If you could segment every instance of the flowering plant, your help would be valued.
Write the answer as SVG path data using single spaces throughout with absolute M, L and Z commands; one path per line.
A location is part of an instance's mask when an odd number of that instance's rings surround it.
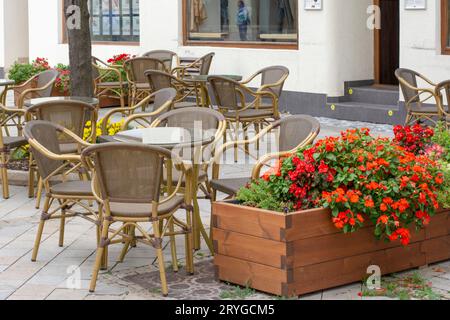
M 103 132 L 102 130 L 102 126 L 104 119 L 102 118 L 97 122 L 96 127 L 96 137 L 98 137 L 102 135 L 107 135 L 112 136 L 116 134 L 121 131 L 122 126 L 125 120 L 120 120 L 122 121 L 115 123 L 111 123 L 109 120 L 106 127 L 107 131 L 108 132 Z M 84 131 L 83 139 L 86 141 L 91 137 L 92 131 L 92 124 L 89 120 L 86 124 Z
M 116 55 L 106 61 L 108 63 L 112 66 L 116 67 L 121 73 L 122 79 L 124 82 L 127 78 L 127 76 L 123 66 L 125 62 L 133 57 L 130 54 L 124 53 Z M 115 73 L 109 72 L 107 76 L 104 77 L 103 81 L 108 82 L 117 82 L 120 80 L 119 79 Z
M 70 67 L 66 65 L 60 63 L 55 66 L 55 69 L 59 72 L 59 76 L 57 78 L 55 83 L 55 87 L 62 93 L 70 93 L 71 87 L 71 79 L 70 74 L 71 76 Z
M 399 125 L 394 127 L 394 131 L 395 137 L 394 141 L 405 148 L 407 151 L 412 152 L 418 154 L 423 153 L 425 149 L 431 142 L 432 138 L 434 134 L 434 130 L 429 127 L 424 127 L 419 124 L 415 124 L 414 126 L 401 126 Z
M 368 129 L 342 131 L 340 138 L 326 138 L 288 158 L 283 161 L 276 171 L 264 176 L 260 181 L 253 182 L 239 192 L 238 198 L 243 204 L 266 208 L 248 195 L 264 186 L 267 198 L 276 199 L 270 203 L 279 203 L 278 207 L 268 209 L 286 212 L 319 207 L 329 208 L 332 214 L 331 220 L 336 227 L 346 233 L 356 232 L 369 220 L 374 224 L 374 233 L 377 239 L 383 238 L 389 241 L 400 240 L 403 245 L 408 245 L 411 236 L 408 228 L 412 223 L 419 229 L 428 224 L 438 207 L 437 194 L 442 188 L 443 176 L 437 163 L 424 155 L 415 155 L 402 146 L 386 138 L 373 138 Z

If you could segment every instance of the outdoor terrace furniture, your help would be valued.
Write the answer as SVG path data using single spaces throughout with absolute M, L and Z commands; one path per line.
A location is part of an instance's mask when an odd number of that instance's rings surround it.
M 208 76 L 208 82 L 215 98 L 216 105 L 220 112 L 224 114 L 228 124 L 228 127 L 231 131 L 232 140 L 239 141 L 241 127 L 246 137 L 249 126 L 254 125 L 258 132 L 261 124 L 268 122 L 267 119 L 273 116 L 275 112 L 274 106 L 272 109 L 259 109 L 259 105 L 263 98 L 270 98 L 274 100 L 278 99 L 272 91 L 259 91 L 255 92 L 244 85 L 238 82 L 228 78 L 219 76 Z M 237 144 L 235 150 L 235 161 L 238 161 Z M 248 103 L 246 98 L 253 100 Z M 224 138 L 226 141 L 226 134 Z
M 144 73 L 148 70 L 156 70 L 164 72 L 170 72 L 170 68 L 168 69 L 166 64 L 161 60 L 155 58 L 147 57 L 140 57 L 127 60 L 124 64 L 124 68 L 126 72 L 129 85 L 130 108 L 134 107 L 139 101 L 151 94 L 152 91 L 147 78 Z
M 150 85 L 151 90 L 156 91 L 163 89 L 170 88 L 174 88 L 177 92 L 177 96 L 174 105 L 175 110 L 176 109 L 197 106 L 197 101 L 189 101 L 193 95 L 197 97 L 198 102 L 198 92 L 195 86 L 192 86 L 192 84 L 187 82 L 168 73 L 154 70 L 147 70 L 145 73 L 145 77 L 146 76 Z
M 35 120 L 42 120 L 57 124 L 65 128 L 80 139 L 84 139 L 85 128 L 90 127 L 90 136 L 85 140 L 91 143 L 95 143 L 96 139 L 96 135 L 97 109 L 91 104 L 74 100 L 56 100 L 54 101 L 44 102 L 34 105 L 26 110 L 25 117 L 26 121 Z M 59 151 L 63 154 L 80 154 L 84 146 L 73 140 L 71 136 L 61 134 L 58 135 Z M 30 155 L 29 188 L 29 196 L 34 197 L 34 178 L 36 169 L 33 160 L 33 154 Z M 43 181 L 41 177 L 38 180 L 38 188 L 36 198 L 36 208 L 40 208 L 40 203 L 43 186 Z M 86 180 L 86 172 L 79 171 L 80 180 Z
M 213 165 L 213 170 L 211 184 L 213 190 L 212 201 L 216 201 L 218 192 L 224 193 L 231 197 L 235 197 L 238 191 L 253 179 L 260 179 L 262 168 L 272 161 L 284 158 L 294 154 L 298 150 L 313 143 L 320 132 L 320 123 L 315 118 L 305 115 L 296 115 L 283 118 L 271 124 L 253 138 L 252 139 L 228 143 L 224 145 L 217 151 Z M 277 138 L 278 150 L 256 159 L 258 161 L 254 167 L 251 177 L 239 178 L 234 179 L 230 178 L 220 179 L 220 166 L 225 152 L 236 145 L 243 145 L 256 144 L 271 133 L 275 133 L 279 130 Z
M 128 93 L 128 82 L 124 79 L 120 70 L 117 66 L 112 66 L 95 57 L 92 57 L 94 94 L 100 100 L 103 98 L 111 98 L 120 100 L 120 104 L 121 108 L 125 108 L 125 99 Z
M 165 65 L 167 70 L 171 72 L 174 67 L 174 61 L 175 63 L 175 67 L 181 66 L 180 65 L 180 60 L 177 54 L 174 52 L 167 50 L 154 50 L 143 54 L 142 56 L 157 59 L 163 61 Z
M 10 135 L 9 128 L 16 128 L 20 137 L 22 135 L 23 125 L 23 117 L 25 113 L 24 106 L 25 99 L 48 97 L 50 97 L 56 80 L 59 74 L 57 70 L 47 70 L 38 74 L 21 85 L 16 85 L 5 89 L 4 96 L 6 97 L 8 90 L 23 90 L 20 94 L 17 101 L 17 105 L 13 107 L 9 107 L 0 104 L 1 117 L 1 121 L 0 125 L 5 128 L 6 134 Z
M 290 74 L 289 69 L 283 66 L 272 66 L 263 69 L 257 72 L 249 78 L 244 81 L 241 81 L 241 84 L 248 85 L 258 78 L 260 78 L 260 86 L 257 90 L 257 92 L 261 92 L 268 91 L 274 94 L 273 96 L 267 97 L 260 100 L 259 105 L 259 109 L 269 109 L 273 110 L 273 118 L 277 120 L 280 118 L 279 107 L 279 101 L 282 94 L 284 85 L 286 81 Z
M 9 199 L 10 195 L 9 191 L 8 168 L 10 153 L 13 150 L 27 145 L 27 140 L 23 137 L 14 137 L 3 135 L 3 130 L 4 129 L 0 128 L 0 166 L 2 183 L 3 199 Z
M 204 56 L 200 58 L 189 64 L 183 66 L 177 67 L 172 70 L 172 73 L 177 75 L 178 78 L 182 79 L 190 76 L 193 74 L 204 75 L 208 75 L 211 67 L 212 61 L 216 53 L 209 53 Z
M 46 193 L 46 198 L 40 222 L 37 233 L 32 255 L 32 262 L 36 261 L 45 224 L 50 219 L 60 219 L 60 229 L 59 246 L 63 246 L 66 219 L 76 216 L 80 216 L 94 223 L 98 221 L 97 213 L 87 203 L 95 200 L 91 190 L 91 181 L 69 181 L 65 178 L 71 173 L 74 172 L 82 167 L 81 156 L 74 154 L 62 154 L 60 147 L 59 135 L 63 135 L 70 138 L 79 145 L 85 147 L 90 145 L 69 130 L 57 124 L 46 121 L 34 120 L 27 123 L 25 127 L 24 133 L 31 147 Z M 55 182 L 53 179 L 60 177 L 60 182 Z M 84 210 L 82 212 L 75 211 L 80 208 Z
M 438 106 L 442 116 L 441 118 L 446 124 L 447 129 L 450 130 L 450 80 L 447 80 L 437 84 L 435 91 L 439 98 L 439 102 Z
M 428 120 L 435 123 L 437 118 L 440 118 L 442 115 L 437 104 L 439 98 L 435 90 L 436 85 L 424 76 L 412 70 L 406 69 L 398 69 L 394 72 L 400 84 L 400 85 L 405 101 L 405 107 L 407 112 L 406 121 L 406 125 L 413 124 L 424 120 Z M 418 87 L 418 82 L 420 81 L 424 82 L 431 86 L 430 88 L 422 88 Z M 425 104 L 428 100 L 435 100 L 430 102 L 430 104 Z
M 136 122 L 139 127 L 149 127 L 156 117 L 170 110 L 172 107 L 177 94 L 176 90 L 172 88 L 165 88 L 157 91 L 145 98 L 135 106 L 129 109 L 131 114 L 125 121 L 121 131 L 126 130 L 131 122 Z M 117 108 L 112 110 L 104 116 L 102 126 L 102 132 L 106 132 L 106 128 L 108 123 L 113 116 L 118 113 L 122 113 L 128 109 Z M 145 110 L 147 106 L 151 106 L 153 111 L 135 114 L 135 111 L 141 108 Z
M 179 193 L 180 183 L 166 198 L 161 194 L 163 165 L 165 161 L 170 161 L 183 171 L 184 165 L 169 150 L 158 147 L 139 144 L 111 143 L 91 147 L 84 150 L 82 155 L 83 161 L 93 172 L 93 192 L 98 202 L 102 216 L 101 220 L 102 232 L 99 244 L 90 287 L 91 292 L 95 291 L 98 273 L 104 257 L 105 251 L 110 244 L 121 243 L 125 240 L 125 246 L 121 256 L 124 257 L 131 243 L 135 241 L 149 245 L 156 249 L 162 287 L 163 296 L 168 296 L 168 291 L 163 251 L 163 241 L 165 237 L 169 237 L 171 242 L 172 262 L 174 271 L 178 271 L 178 264 L 175 241 L 175 235 L 185 235 L 186 258 L 187 262 L 186 268 L 189 273 L 193 273 L 191 210 L 188 204 L 189 199 Z M 175 217 L 175 212 L 184 207 L 186 211 L 186 223 Z M 151 223 L 153 235 L 149 233 L 143 223 Z M 109 228 L 117 222 L 121 226 L 115 231 Z M 138 238 L 134 236 L 136 229 L 143 236 Z

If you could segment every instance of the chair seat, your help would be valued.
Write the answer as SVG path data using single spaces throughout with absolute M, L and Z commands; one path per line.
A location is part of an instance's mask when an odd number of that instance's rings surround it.
M 233 196 L 237 194 L 237 193 L 241 188 L 246 186 L 251 180 L 251 178 L 236 178 L 234 179 L 228 179 L 212 180 L 211 182 L 211 186 L 214 190 L 219 191 L 228 195 Z
M 4 146 L 8 148 L 8 149 L 12 149 L 17 148 L 28 144 L 27 140 L 23 137 L 12 137 L 4 136 L 3 139 Z
M 239 117 L 240 119 L 253 118 L 260 118 L 269 117 L 273 115 L 272 111 L 271 110 L 263 109 L 248 109 L 242 112 L 239 112 Z M 237 113 L 233 111 L 231 112 L 227 112 L 223 115 L 227 118 L 235 119 L 237 115 Z
M 179 180 L 181 173 L 180 171 L 174 169 L 173 171 L 172 169 L 172 182 L 173 186 L 176 186 Z M 207 180 L 207 174 L 204 170 L 200 170 L 198 180 L 199 182 L 203 182 Z M 167 181 L 167 170 L 164 170 L 164 176 L 163 178 L 164 180 L 165 185 Z M 184 175 L 182 182 L 182 186 L 184 187 L 185 183 L 185 177 Z
M 136 86 L 135 87 L 140 90 L 150 90 L 151 88 L 150 89 L 150 84 L 148 83 L 138 83 L 134 85 Z
M 415 113 L 422 113 L 435 114 L 437 115 L 439 113 L 437 107 L 435 106 L 423 106 L 411 105 L 411 111 Z
M 124 203 L 110 202 L 111 215 L 115 217 L 143 218 L 152 217 L 152 204 L 142 204 L 128 203 Z M 163 215 L 168 214 L 178 209 L 184 202 L 184 196 L 175 196 L 174 198 L 163 204 L 158 206 L 158 214 Z
M 60 150 L 62 154 L 73 154 L 78 153 L 78 144 L 76 143 L 64 143 L 60 144 Z
M 97 87 L 106 88 L 116 88 L 127 87 L 128 85 L 128 83 L 126 82 L 121 82 L 123 83 L 117 82 L 99 82 L 101 83 L 97 83 Z
M 66 196 L 75 196 L 79 195 L 84 196 L 93 196 L 91 185 L 91 181 L 69 181 L 67 182 L 59 183 L 51 187 L 51 192 L 54 194 Z
M 194 102 L 178 102 L 174 104 L 174 109 L 188 108 L 191 107 L 197 107 L 197 104 Z

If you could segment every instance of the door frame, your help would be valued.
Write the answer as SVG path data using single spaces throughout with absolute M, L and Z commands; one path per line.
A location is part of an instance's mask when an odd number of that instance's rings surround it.
M 374 28 L 374 78 L 375 84 L 380 84 L 380 34 L 381 36 L 380 31 L 378 28 Z M 373 4 L 376 6 L 380 7 L 380 1 L 382 0 L 373 0 Z

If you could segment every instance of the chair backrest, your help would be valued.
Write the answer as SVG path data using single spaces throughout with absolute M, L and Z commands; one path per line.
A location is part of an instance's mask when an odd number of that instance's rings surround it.
M 242 85 L 238 82 L 224 77 L 216 76 L 209 76 L 208 81 L 209 85 L 212 90 L 217 105 L 219 109 L 226 110 L 235 110 L 243 108 L 245 104 L 245 97 L 242 90 L 240 89 Z
M 435 89 L 440 98 L 438 102 L 439 102 L 441 111 L 445 114 L 450 115 L 450 80 L 446 80 L 436 85 Z M 445 108 L 445 102 L 447 105 L 447 111 Z
M 274 123 L 274 127 L 280 127 L 279 140 L 279 146 L 280 152 L 285 152 L 290 151 L 298 147 L 309 139 L 314 140 L 320 132 L 320 122 L 316 119 L 308 115 L 294 115 L 283 118 Z
M 46 102 L 34 105 L 27 110 L 28 118 L 33 117 L 38 120 L 48 121 L 61 126 L 71 131 L 81 138 L 83 138 L 85 125 L 89 121 L 95 125 L 96 119 L 96 108 L 89 104 L 78 101 L 52 101 L 50 102 Z M 73 140 L 60 137 L 59 138 L 60 143 L 64 143 Z
M 153 93 L 153 110 L 156 110 L 155 111 L 161 107 L 168 102 L 171 101 L 173 102 L 176 98 L 177 94 L 176 90 L 172 88 L 166 88 L 160 90 Z
M 171 158 L 171 154 L 168 150 L 153 146 L 148 146 L 141 144 L 110 143 L 93 146 L 87 148 L 82 152 L 82 157 L 85 163 L 89 163 L 90 159 L 94 162 L 95 178 L 98 183 L 101 198 L 106 201 L 124 203 L 147 203 L 151 204 L 154 201 L 158 202 L 160 198 L 160 193 L 162 181 L 163 164 L 164 160 Z
M 205 131 L 210 130 L 217 130 L 221 122 L 225 120 L 224 116 L 219 112 L 208 108 L 190 107 L 192 108 L 184 108 L 175 110 L 165 113 L 155 120 L 160 122 L 159 126 L 175 127 L 179 127 L 187 129 L 196 129 L 201 124 L 201 129 Z
M 212 61 L 215 55 L 215 53 L 208 53 L 208 54 L 204 56 L 199 59 L 200 63 L 199 74 L 202 75 L 209 75 L 209 73 L 212 63 Z
M 419 91 L 411 88 L 406 85 L 407 84 L 417 89 L 418 84 L 417 79 L 423 77 L 418 73 L 409 69 L 400 68 L 395 71 L 395 75 L 399 81 L 400 85 L 404 98 L 407 103 L 415 103 L 420 102 Z
M 60 73 L 56 70 L 52 69 L 51 70 L 47 70 L 40 73 L 36 76 L 37 84 L 36 82 L 37 88 L 45 88 L 36 92 L 37 96 L 42 97 L 50 97 L 56 80 Z
M 64 164 L 62 161 L 52 159 L 45 155 L 45 151 L 49 151 L 55 154 L 59 155 L 61 154 L 58 136 L 61 131 L 61 127 L 58 125 L 48 121 L 34 120 L 26 123 L 24 130 L 24 135 L 28 141 L 33 140 L 40 144 L 45 150 L 37 150 L 31 147 L 31 150 L 36 161 L 40 176 L 44 179 L 48 177 Z
M 145 57 L 157 59 L 161 61 L 165 64 L 166 70 L 171 71 L 173 67 L 173 62 L 174 60 L 178 60 L 178 55 L 174 52 L 167 50 L 154 50 L 143 54 L 142 56 Z
M 277 83 L 284 79 L 284 81 L 280 85 L 276 86 L 272 86 L 266 89 L 271 91 L 273 93 L 278 97 L 280 97 L 282 93 L 285 81 L 289 75 L 289 69 L 283 66 L 272 66 L 263 69 L 258 72 L 261 74 L 261 86 L 276 84 Z
M 138 83 L 140 84 L 144 83 L 148 83 L 148 79 L 145 75 L 145 71 L 150 70 L 156 70 L 165 72 L 169 71 L 163 61 L 155 58 L 145 57 L 134 58 L 129 60 L 125 62 L 124 67 L 128 75 L 130 81 L 134 83 Z
M 144 73 L 150 85 L 151 90 L 153 91 L 157 91 L 168 88 L 174 88 L 173 83 L 176 79 L 172 75 L 168 73 L 155 70 L 148 70 Z

